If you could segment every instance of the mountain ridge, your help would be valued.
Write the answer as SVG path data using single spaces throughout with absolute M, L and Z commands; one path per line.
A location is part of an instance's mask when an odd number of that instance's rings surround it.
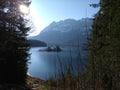
M 34 39 L 38 40 L 43 41 L 50 44 L 59 44 L 61 43 L 67 45 L 65 44 L 69 44 L 70 45 L 71 43 L 78 44 L 78 42 L 82 42 L 80 43 L 86 42 L 87 33 L 89 33 L 90 29 L 91 31 L 93 20 L 90 18 L 84 18 L 80 20 L 70 19 L 61 20 L 57 22 L 53 22 L 48 26 L 44 29 L 43 29 L 41 33 L 37 36 L 31 37 Z M 86 33 L 86 28 L 89 31 L 87 32 Z

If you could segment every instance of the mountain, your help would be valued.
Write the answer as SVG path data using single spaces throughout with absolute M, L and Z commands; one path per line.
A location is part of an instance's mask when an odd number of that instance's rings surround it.
M 29 41 L 31 45 L 31 47 L 38 47 L 47 46 L 47 44 L 45 42 L 37 40 L 31 40 L 33 39 L 29 40 Z
M 67 45 L 78 45 L 78 42 L 82 43 L 86 42 L 87 38 L 86 40 L 87 34 L 89 34 L 92 26 L 93 20 L 89 18 L 84 18 L 80 20 L 79 20 L 70 19 L 62 20 L 58 22 L 53 22 L 48 26 L 44 29 L 42 31 L 38 36 L 32 37 L 33 38 L 37 40 L 45 41 L 48 44 L 52 44 Z

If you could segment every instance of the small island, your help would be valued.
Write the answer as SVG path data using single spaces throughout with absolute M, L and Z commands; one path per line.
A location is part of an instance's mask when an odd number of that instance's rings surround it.
M 46 48 L 42 50 L 38 50 L 40 51 L 44 51 L 51 52 L 59 52 L 63 50 L 57 45 L 55 46 L 49 46 Z

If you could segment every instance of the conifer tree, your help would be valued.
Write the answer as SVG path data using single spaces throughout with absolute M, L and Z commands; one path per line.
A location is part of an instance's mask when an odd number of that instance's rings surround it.
M 21 6 L 19 5 L 27 5 L 25 6 L 29 7 L 30 1 L 28 0 L 0 0 L 0 83 L 10 83 L 21 84 L 25 84 L 26 82 L 27 64 L 29 55 L 28 50 L 29 52 L 29 43 L 26 38 L 27 34 L 27 33 L 30 29 L 30 27 L 25 24 L 29 21 L 23 16 L 25 16 L 24 13 L 21 12 L 19 7 Z
M 105 90 L 119 90 L 120 88 L 119 86 L 120 82 L 120 75 L 119 77 L 120 69 L 120 52 L 119 54 L 120 46 L 120 24 L 119 26 L 120 20 L 120 0 L 101 0 L 100 3 L 100 9 L 98 13 L 96 15 L 94 21 L 92 33 L 91 38 L 91 42 L 89 45 L 89 52 L 90 50 L 89 60 L 90 66 L 89 66 L 91 73 L 92 80 L 91 80 L 94 87 L 100 81 L 102 82 L 102 86 L 104 89 Z M 96 88 L 93 90 L 97 90 Z

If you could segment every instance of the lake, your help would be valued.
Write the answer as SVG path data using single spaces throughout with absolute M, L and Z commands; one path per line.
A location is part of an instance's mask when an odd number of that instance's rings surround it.
M 46 48 L 44 47 L 33 47 L 35 48 L 31 48 L 30 52 L 31 54 L 30 63 L 28 67 L 28 73 L 33 76 L 36 77 L 40 78 L 45 80 L 50 78 L 51 77 L 59 74 L 62 69 L 63 71 L 69 68 L 69 67 L 73 67 L 72 68 L 74 72 L 72 73 L 75 73 L 79 71 L 82 71 L 84 68 L 85 63 L 86 65 L 86 58 L 87 52 L 82 50 L 82 49 L 74 47 L 62 47 L 62 50 L 64 51 L 58 52 L 51 52 L 41 51 L 39 50 Z

